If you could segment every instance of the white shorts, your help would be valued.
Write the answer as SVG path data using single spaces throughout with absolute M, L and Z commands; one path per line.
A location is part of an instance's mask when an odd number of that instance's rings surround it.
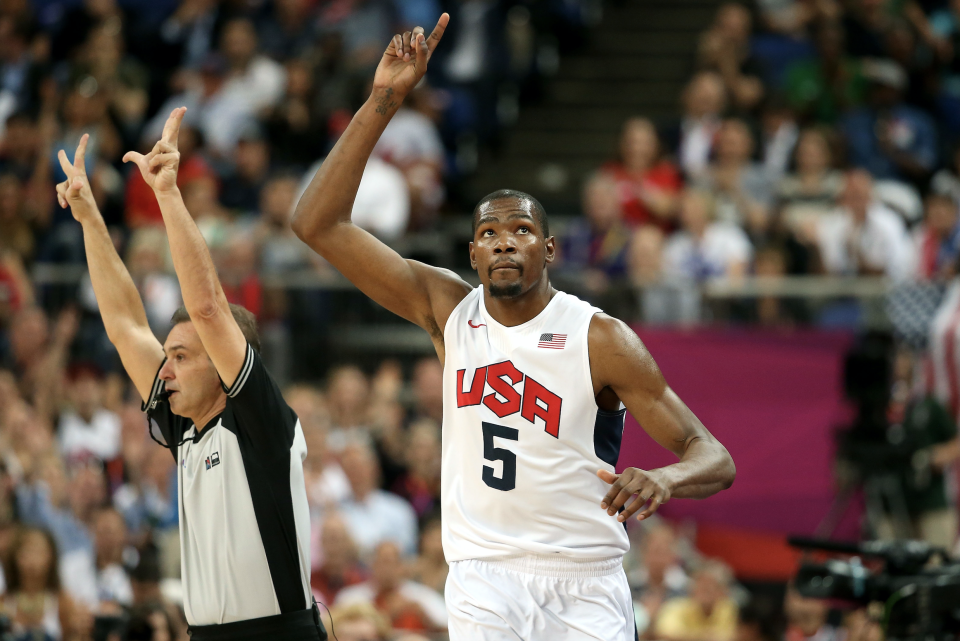
M 497 560 L 465 560 L 451 563 L 445 589 L 450 641 L 635 641 L 636 635 L 631 594 L 622 565 L 622 557 L 589 561 L 580 561 L 546 556 L 516 556 Z

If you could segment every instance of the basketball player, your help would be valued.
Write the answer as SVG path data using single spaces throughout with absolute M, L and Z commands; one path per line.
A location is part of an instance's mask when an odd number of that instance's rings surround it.
M 477 204 L 469 258 L 482 283 L 476 290 L 451 272 L 403 258 L 351 222 L 351 208 L 367 159 L 387 123 L 422 76 L 450 18 L 444 14 L 428 38 L 420 28 L 393 38 L 377 68 L 372 92 L 326 159 L 298 204 L 293 226 L 298 235 L 376 302 L 428 331 L 444 368 L 444 411 L 442 441 L 442 536 L 450 571 L 445 591 L 451 640 L 581 640 L 626 641 L 635 637 L 630 591 L 620 563 L 629 546 L 624 524 L 632 515 L 645 520 L 670 498 L 704 498 L 732 485 L 736 471 L 730 455 L 671 390 L 640 340 L 625 324 L 551 286 L 546 269 L 556 255 L 545 212 L 536 199 L 519 192 L 499 190 Z M 652 437 L 679 457 L 679 463 L 655 470 L 628 469 L 615 475 L 625 410 L 629 410 Z

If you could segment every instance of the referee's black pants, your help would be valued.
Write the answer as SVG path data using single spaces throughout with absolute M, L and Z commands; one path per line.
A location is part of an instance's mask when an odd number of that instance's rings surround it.
M 218 625 L 190 626 L 188 630 L 192 641 L 327 641 L 327 634 L 319 617 L 319 612 L 315 605 L 312 609 Z

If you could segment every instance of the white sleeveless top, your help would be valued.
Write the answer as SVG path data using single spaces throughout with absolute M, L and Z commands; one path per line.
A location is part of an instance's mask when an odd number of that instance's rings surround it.
M 512 328 L 501 325 L 485 311 L 482 286 L 471 291 L 452 313 L 445 326 L 444 407 L 442 442 L 442 537 L 446 561 L 505 557 L 520 554 L 555 554 L 577 559 L 596 559 L 622 555 L 630 548 L 624 525 L 599 506 L 610 487 L 595 475 L 600 468 L 613 472 L 619 453 L 625 411 L 601 412 L 595 401 L 588 354 L 588 331 L 593 315 L 602 311 L 568 294 L 558 291 L 542 312 L 532 320 Z

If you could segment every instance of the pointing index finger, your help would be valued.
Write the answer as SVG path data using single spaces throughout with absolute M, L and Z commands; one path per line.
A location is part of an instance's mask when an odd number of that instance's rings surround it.
M 74 169 L 80 174 L 85 175 L 85 153 L 89 138 L 89 134 L 83 134 L 76 150 L 73 165 Z
M 161 138 L 161 140 L 172 144 L 176 146 L 178 141 L 179 131 L 184 115 L 186 111 L 186 107 L 178 107 L 172 111 L 170 116 L 166 121 Z
M 448 13 L 443 13 L 440 17 L 437 24 L 427 39 L 426 43 L 428 47 L 428 51 L 432 53 L 442 37 L 449 22 L 450 17 Z

